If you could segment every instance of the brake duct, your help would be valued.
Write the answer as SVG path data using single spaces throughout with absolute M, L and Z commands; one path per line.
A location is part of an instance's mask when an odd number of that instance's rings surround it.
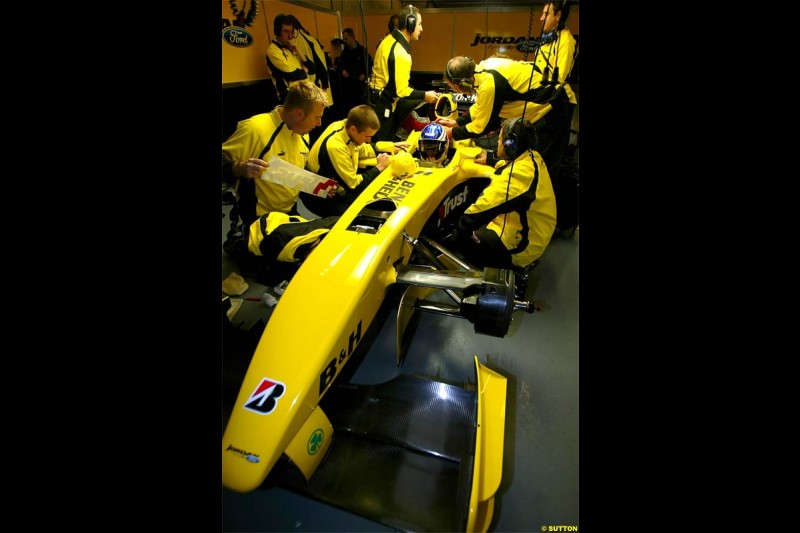
M 515 300 L 515 274 L 512 270 L 487 267 L 481 272 L 458 257 L 440 244 L 424 236 L 414 239 L 403 233 L 404 239 L 419 253 L 426 257 L 433 267 L 412 265 L 397 265 L 396 283 L 409 285 L 402 296 L 398 310 L 397 323 L 397 356 L 398 366 L 402 363 L 419 317 L 417 312 L 421 311 L 467 319 L 473 324 L 474 332 L 503 338 L 508 333 L 513 311 L 521 310 L 532 314 L 536 308 L 532 302 Z M 442 290 L 452 298 L 456 305 L 427 300 L 437 289 Z M 428 246 L 437 250 L 440 255 L 434 254 Z

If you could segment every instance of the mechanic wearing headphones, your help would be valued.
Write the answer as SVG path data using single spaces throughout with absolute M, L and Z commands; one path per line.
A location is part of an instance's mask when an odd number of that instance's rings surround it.
M 463 255 L 466 261 L 479 268 L 489 267 L 504 268 L 516 267 L 523 269 L 533 264 L 544 252 L 550 241 L 556 226 L 556 201 L 548 170 L 539 153 L 535 151 L 536 143 L 536 132 L 530 122 L 524 118 L 503 121 L 498 139 L 497 152 L 502 159 L 498 163 L 489 184 L 459 218 L 453 233 L 443 244 Z M 485 164 L 485 152 L 474 161 Z
M 305 207 L 318 216 L 325 217 L 342 215 L 352 203 L 367 187 L 391 162 L 389 154 L 379 152 L 393 152 L 410 147 L 406 142 L 393 143 L 383 142 L 371 144 L 380 125 L 378 118 L 372 108 L 366 104 L 351 108 L 346 119 L 333 122 L 325 130 L 313 145 L 308 157 L 307 169 L 319 175 L 333 179 L 337 182 L 336 194 L 323 198 L 307 193 L 301 192 L 300 197 Z M 361 160 L 376 158 L 376 165 L 360 173 L 359 168 Z
M 382 40 L 377 49 L 369 84 L 370 90 L 370 104 L 380 119 L 380 127 L 372 141 L 395 141 L 396 128 L 410 112 L 424 102 L 435 104 L 438 97 L 436 91 L 423 91 L 414 89 L 409 85 L 412 62 L 410 45 L 411 41 L 420 39 L 422 32 L 422 16 L 416 7 L 409 5 L 400 15 L 400 28 L 394 30 Z
M 576 101 L 574 93 L 566 81 L 572 69 L 576 50 L 574 37 L 564 26 L 569 10 L 569 1 L 546 4 L 542 17 L 543 33 L 539 48 L 535 54 L 534 64 L 507 59 L 489 58 L 477 65 L 471 57 L 457 56 L 449 60 L 445 69 L 445 83 L 457 93 L 476 94 L 476 100 L 467 113 L 457 119 L 440 118 L 435 121 L 444 125 L 449 139 L 456 140 L 481 137 L 496 131 L 502 120 L 521 116 L 524 108 L 526 117 L 537 129 L 539 137 L 539 150 L 551 173 L 555 175 L 568 142 L 572 113 Z

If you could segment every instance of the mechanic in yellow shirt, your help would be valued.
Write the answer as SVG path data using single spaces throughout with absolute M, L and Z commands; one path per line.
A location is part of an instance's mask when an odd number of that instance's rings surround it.
M 424 103 L 435 104 L 439 95 L 434 91 L 423 91 L 412 88 L 409 84 L 412 64 L 410 42 L 419 39 L 422 33 L 422 16 L 418 8 L 409 5 L 400 15 L 400 29 L 395 29 L 380 42 L 376 52 L 369 84 L 370 102 L 380 121 L 380 126 L 374 140 L 394 142 L 397 128 L 411 111 Z
M 322 217 L 342 215 L 363 190 L 390 164 L 390 156 L 386 153 L 380 153 L 376 156 L 378 152 L 394 152 L 401 148 L 408 148 L 408 143 L 383 141 L 370 144 L 381 125 L 374 110 L 369 105 L 360 105 L 351 109 L 346 119 L 334 122 L 327 127 L 314 144 L 308 157 L 307 168 L 314 173 L 336 180 L 338 185 L 337 193 L 329 198 L 323 198 L 302 192 L 300 198 L 304 205 L 315 214 Z M 360 160 L 376 158 L 377 164 L 359 174 Z
M 449 60 L 445 68 L 445 81 L 454 92 L 475 95 L 476 100 L 467 113 L 456 119 L 439 118 L 435 121 L 444 125 L 449 139 L 459 140 L 492 135 L 498 128 L 502 120 L 521 117 L 524 109 L 525 117 L 536 126 L 539 142 L 538 150 L 551 172 L 556 177 L 568 141 L 573 111 L 577 102 L 574 92 L 567 81 L 572 70 L 577 52 L 575 39 L 564 25 L 569 12 L 569 1 L 545 4 L 541 19 L 543 23 L 543 33 L 532 62 L 515 61 L 509 59 L 489 58 L 478 64 L 470 57 L 457 56 Z
M 321 88 L 326 92 L 328 99 L 328 107 L 333 106 L 333 98 L 330 83 L 326 57 L 323 49 L 323 45 L 314 37 L 306 29 L 295 16 L 291 14 L 286 16 L 291 20 L 298 36 L 292 40 L 292 41 L 304 57 L 312 59 L 314 63 L 315 74 L 309 73 L 308 78 L 316 85 Z
M 296 201 L 299 193 L 297 189 L 259 179 L 269 165 L 267 161 L 274 156 L 304 169 L 310 151 L 308 133 L 320 124 L 327 100 L 325 92 L 308 80 L 301 80 L 289 86 L 285 102 L 268 113 L 259 114 L 239 122 L 235 131 L 222 145 L 222 181 L 236 185 L 238 214 L 247 226 L 260 216 L 273 211 L 297 214 Z
M 519 118 L 503 122 L 498 139 L 497 152 L 502 159 L 498 162 L 490 183 L 458 219 L 452 237 L 446 241 L 453 250 L 462 254 L 467 261 L 479 269 L 488 266 L 499 268 L 527 267 L 540 257 L 548 246 L 556 226 L 556 207 L 555 196 L 546 164 L 536 149 L 536 131 L 527 119 Z M 474 161 L 480 163 L 486 163 L 486 151 Z
M 307 48 L 298 48 L 296 39 L 298 32 L 290 15 L 279 14 L 274 18 L 273 29 L 275 37 L 270 43 L 267 50 L 266 59 L 270 72 L 278 94 L 278 101 L 284 101 L 290 84 L 317 74 L 317 68 L 314 61 L 313 54 L 309 54 Z

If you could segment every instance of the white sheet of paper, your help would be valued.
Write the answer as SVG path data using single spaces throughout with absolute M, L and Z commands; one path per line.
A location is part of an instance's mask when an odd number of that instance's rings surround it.
M 261 175 L 261 179 L 296 189 L 316 196 L 323 197 L 327 196 L 327 192 L 332 186 L 336 185 L 336 181 L 313 173 L 273 156 L 268 162 L 270 167 Z

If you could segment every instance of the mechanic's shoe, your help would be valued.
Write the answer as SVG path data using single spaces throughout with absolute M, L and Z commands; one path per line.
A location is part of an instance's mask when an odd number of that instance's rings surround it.
M 539 261 L 538 259 L 524 267 L 513 267 L 512 269 L 515 275 L 515 285 L 514 292 L 516 300 L 524 300 L 526 291 L 528 279 L 530 271 L 538 265 Z
M 556 227 L 553 237 L 558 237 L 563 239 L 570 240 L 574 239 L 577 229 L 577 225 L 569 228 L 565 228 L 561 229 Z
M 248 254 L 248 236 L 236 227 L 232 227 L 227 234 L 227 238 L 223 243 L 223 249 L 228 255 L 237 260 L 240 259 Z

